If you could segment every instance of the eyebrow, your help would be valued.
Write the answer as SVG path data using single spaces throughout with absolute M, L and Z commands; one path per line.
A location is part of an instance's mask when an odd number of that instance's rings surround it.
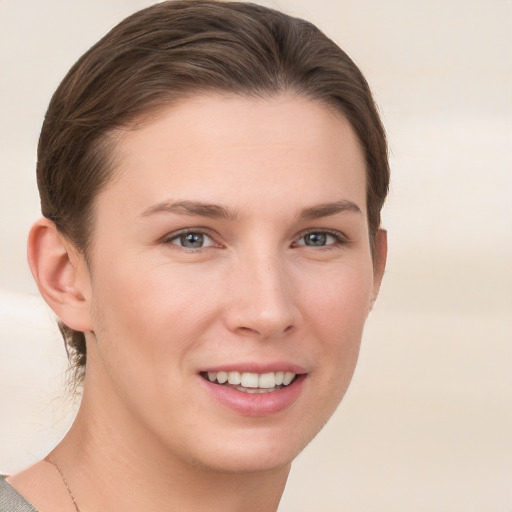
M 219 218 L 232 221 L 238 218 L 237 212 L 221 205 L 196 201 L 174 201 L 168 200 L 156 204 L 146 209 L 141 214 L 141 218 L 160 213 L 169 213 L 182 215 L 199 216 L 213 218 Z M 324 203 L 306 208 L 300 212 L 298 217 L 300 221 L 309 220 L 314 220 L 334 215 L 345 212 L 363 213 L 357 204 L 348 200 L 339 200 L 341 201 Z
M 237 216 L 237 212 L 220 205 L 195 201 L 176 201 L 168 200 L 156 204 L 146 209 L 141 214 L 141 218 L 160 213 L 170 213 L 182 215 L 199 216 L 213 218 L 219 218 L 229 220 L 236 220 Z
M 306 208 L 299 214 L 299 220 L 313 220 L 334 215 L 345 212 L 352 212 L 362 214 L 360 207 L 354 202 L 347 200 L 339 200 L 341 201 L 325 203 Z

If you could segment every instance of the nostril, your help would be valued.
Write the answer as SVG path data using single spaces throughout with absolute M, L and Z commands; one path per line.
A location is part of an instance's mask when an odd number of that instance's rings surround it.
M 243 326 L 239 326 L 237 330 L 239 334 L 246 335 L 260 335 L 265 337 L 269 335 L 280 335 L 276 332 L 271 333 L 267 332 L 265 328 L 260 329 Z M 281 334 L 289 334 L 294 329 L 294 325 L 289 325 L 281 331 Z
M 239 332 L 243 334 L 256 334 L 259 332 L 255 329 L 253 329 L 251 328 L 242 326 L 238 328 Z

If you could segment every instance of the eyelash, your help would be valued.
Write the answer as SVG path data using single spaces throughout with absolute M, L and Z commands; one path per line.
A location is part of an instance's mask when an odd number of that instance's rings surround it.
M 220 247 L 221 246 L 215 239 L 212 235 L 210 231 L 204 228 L 191 228 L 183 230 L 170 234 L 163 239 L 163 243 L 173 245 L 187 252 L 192 252 L 197 253 L 203 250 L 208 248 L 214 246 Z M 191 234 L 196 235 L 200 235 L 207 238 L 211 240 L 212 244 L 198 248 L 191 248 L 185 247 L 173 242 L 182 237 Z
M 307 231 L 300 234 L 302 235 L 296 240 L 303 240 L 306 236 L 314 234 L 319 235 L 327 235 L 333 237 L 335 241 L 332 243 L 321 246 L 316 246 L 316 250 L 330 250 L 335 249 L 348 244 L 349 242 L 348 238 L 340 231 L 325 229 L 311 229 Z M 304 243 L 305 244 L 299 244 L 296 242 L 294 242 L 294 246 L 300 246 L 311 247 L 315 248 L 315 246 L 308 246 Z
M 216 242 L 215 238 L 210 231 L 204 228 L 190 228 L 170 234 L 163 239 L 163 243 L 173 245 L 187 252 L 191 252 L 198 253 L 210 247 L 222 247 L 220 243 Z M 321 229 L 311 229 L 307 231 L 300 233 L 300 236 L 292 243 L 292 247 L 304 246 L 305 247 L 312 247 L 318 250 L 331 250 L 348 244 L 349 242 L 348 238 L 341 232 L 335 230 Z M 191 248 L 185 247 L 174 242 L 180 238 L 189 234 L 200 235 L 211 240 L 211 244 L 197 248 Z M 297 242 L 312 234 L 332 236 L 336 242 L 324 245 L 314 246 L 309 246 L 305 243 L 299 243 Z

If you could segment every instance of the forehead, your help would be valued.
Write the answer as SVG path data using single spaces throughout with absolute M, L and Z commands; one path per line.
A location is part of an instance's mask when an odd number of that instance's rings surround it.
M 347 195 L 365 209 L 365 163 L 358 139 L 349 123 L 339 112 L 316 101 L 289 94 L 284 94 L 269 98 L 211 95 L 196 96 L 162 108 L 134 128 L 119 133 L 115 145 L 115 159 L 116 177 L 101 195 L 119 193 L 142 209 L 150 202 L 180 195 L 192 195 L 193 199 L 211 201 L 214 195 L 224 195 L 226 200 L 248 204 L 252 197 L 281 200 L 284 190 L 290 195 L 297 191 L 295 202 L 337 200 L 342 195 Z M 308 190 L 308 198 L 299 195 Z M 236 197 L 232 197 L 233 188 L 237 191 Z

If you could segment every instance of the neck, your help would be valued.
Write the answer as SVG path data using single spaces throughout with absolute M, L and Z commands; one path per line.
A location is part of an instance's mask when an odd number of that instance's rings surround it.
M 136 428 L 123 411 L 113 408 L 104 389 L 101 401 L 88 392 L 86 383 L 82 404 L 76 419 L 68 434 L 49 457 L 58 463 L 81 510 L 113 512 L 121 511 L 128 512 L 145 510 L 179 510 L 184 512 L 201 510 L 232 512 L 243 510 L 247 512 L 273 512 L 277 509 L 290 469 L 290 464 L 272 470 L 244 472 L 223 472 L 204 467 L 196 461 L 180 460 L 142 428 Z M 106 406 L 102 411 L 101 403 Z

